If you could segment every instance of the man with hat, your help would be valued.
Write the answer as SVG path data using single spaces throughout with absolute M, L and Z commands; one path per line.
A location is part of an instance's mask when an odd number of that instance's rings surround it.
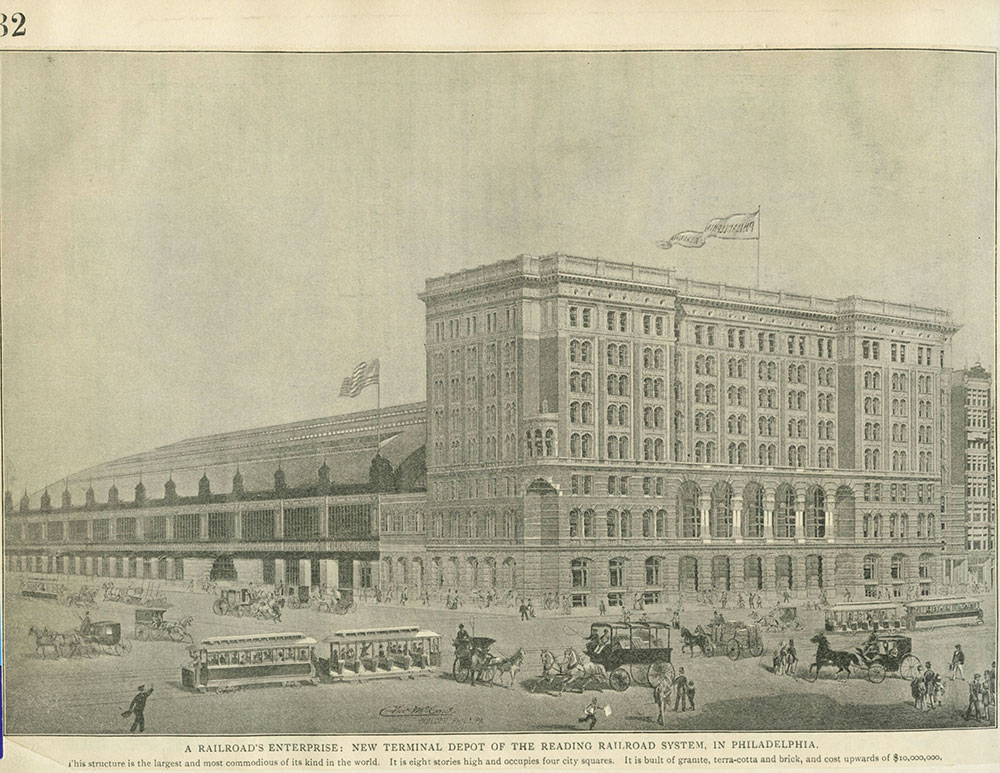
M 140 685 L 136 696 L 134 696 L 127 711 L 122 713 L 123 718 L 133 714 L 134 720 L 130 732 L 135 732 L 137 728 L 140 733 L 144 732 L 144 711 L 147 699 L 153 691 L 152 685 L 147 691 L 144 685 Z

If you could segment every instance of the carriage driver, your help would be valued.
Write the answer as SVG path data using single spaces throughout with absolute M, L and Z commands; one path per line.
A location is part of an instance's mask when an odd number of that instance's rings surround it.
M 872 630 L 861 649 L 861 654 L 866 659 L 870 659 L 878 654 L 878 638 L 876 632 Z
M 82 635 L 88 635 L 91 633 L 92 625 L 93 625 L 90 616 L 89 611 L 87 611 L 82 619 L 79 630 Z
M 463 624 L 460 623 L 456 634 L 455 641 L 456 646 L 460 644 L 468 643 L 470 639 L 469 635 L 465 629 Z

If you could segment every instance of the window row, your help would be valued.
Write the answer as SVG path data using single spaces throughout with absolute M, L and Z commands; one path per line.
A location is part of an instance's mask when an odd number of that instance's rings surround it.
M 433 325 L 432 334 L 434 341 L 440 341 L 477 335 L 480 327 L 479 315 L 468 315 L 463 318 L 453 318 L 446 321 L 436 321 Z M 516 319 L 516 313 L 513 305 L 505 308 L 501 315 L 496 311 L 485 312 L 483 316 L 483 325 L 488 333 L 496 332 L 502 329 L 510 329 L 514 327 Z
M 905 513 L 901 514 L 893 513 L 886 516 L 879 513 L 864 513 L 862 517 L 862 538 L 867 539 L 892 539 L 905 540 L 909 538 L 924 539 L 934 539 L 936 535 L 935 518 L 933 514 L 918 513 L 915 520 L 916 529 L 914 534 L 910 532 L 910 516 Z

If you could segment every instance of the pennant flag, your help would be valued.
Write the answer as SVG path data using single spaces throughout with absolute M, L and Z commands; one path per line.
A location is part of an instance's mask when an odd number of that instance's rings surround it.
M 340 396 L 349 397 L 356 397 L 366 387 L 373 384 L 379 384 L 379 359 L 368 361 L 363 361 L 356 366 L 351 375 L 344 379 L 340 392 Z
M 726 239 L 759 239 L 759 210 L 751 213 L 734 214 L 724 218 L 712 219 L 701 232 L 693 231 L 683 231 L 676 234 L 666 241 L 657 241 L 656 245 L 663 249 L 669 249 L 675 245 L 691 248 L 701 248 L 706 242 L 707 238 L 712 237 Z

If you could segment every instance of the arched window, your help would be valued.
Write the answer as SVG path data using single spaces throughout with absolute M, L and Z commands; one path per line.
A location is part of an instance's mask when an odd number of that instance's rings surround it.
M 545 431 L 545 456 L 553 456 L 555 452 L 555 447 L 554 432 L 551 428 Z
M 901 553 L 897 553 L 892 556 L 890 564 L 890 575 L 892 580 L 897 581 L 902 581 L 905 577 L 905 556 Z
M 576 538 L 580 536 L 580 512 L 576 509 L 571 509 L 569 515 L 569 538 Z
M 682 538 L 697 538 L 701 536 L 701 525 L 699 507 L 700 492 L 697 484 L 692 481 L 686 481 L 679 487 L 677 509 L 679 524 L 678 532 Z
M 655 536 L 654 529 L 654 515 L 652 509 L 646 509 L 642 515 L 642 536 L 645 538 L 650 538 Z
M 622 510 L 620 516 L 620 536 L 623 538 L 632 538 L 632 525 L 631 512 L 628 510 Z
M 727 538 L 732 536 L 733 517 L 732 512 L 732 490 L 728 483 L 720 482 L 713 487 L 710 496 L 710 533 L 712 537 Z
M 621 436 L 619 439 L 619 459 L 626 459 L 630 458 L 629 438 L 626 436 Z
M 592 509 L 588 509 L 583 512 L 583 538 L 590 538 L 594 537 L 595 515 L 594 511 Z
M 817 486 L 810 489 L 806 497 L 805 528 L 807 538 L 822 538 L 826 536 L 826 508 L 825 493 L 823 489 Z
M 695 458 L 694 459 L 695 462 L 704 462 L 705 460 L 704 441 L 698 441 L 695 443 L 694 454 Z
M 625 562 L 623 558 L 616 558 L 609 561 L 609 586 L 613 588 L 619 588 L 624 586 Z
M 587 559 L 579 558 L 571 560 L 571 584 L 574 589 L 585 589 L 589 587 L 589 562 Z
M 655 536 L 661 538 L 666 537 L 666 524 L 667 512 L 663 509 L 656 510 L 655 519 Z
M 607 531 L 606 536 L 610 539 L 615 539 L 619 537 L 619 514 L 617 510 L 612 509 L 607 511 L 606 522 Z
M 661 562 L 659 557 L 648 557 L 645 562 L 645 581 L 647 586 L 659 586 L 661 582 Z
M 588 433 L 584 433 L 581 437 L 581 453 L 584 458 L 590 458 L 592 455 L 592 436 Z
M 618 347 L 618 366 L 626 366 L 628 363 L 628 347 L 624 344 L 620 344 Z
M 716 459 L 716 443 L 713 441 L 708 441 L 705 445 L 705 461 L 708 463 L 714 462 Z
M 774 534 L 776 538 L 795 538 L 795 516 L 796 496 L 794 490 L 785 483 L 777 489 L 775 498 L 774 523 Z
M 762 487 L 755 483 L 750 483 L 744 488 L 743 503 L 743 511 L 742 528 L 743 536 L 750 538 L 762 538 L 764 534 L 764 492 Z

